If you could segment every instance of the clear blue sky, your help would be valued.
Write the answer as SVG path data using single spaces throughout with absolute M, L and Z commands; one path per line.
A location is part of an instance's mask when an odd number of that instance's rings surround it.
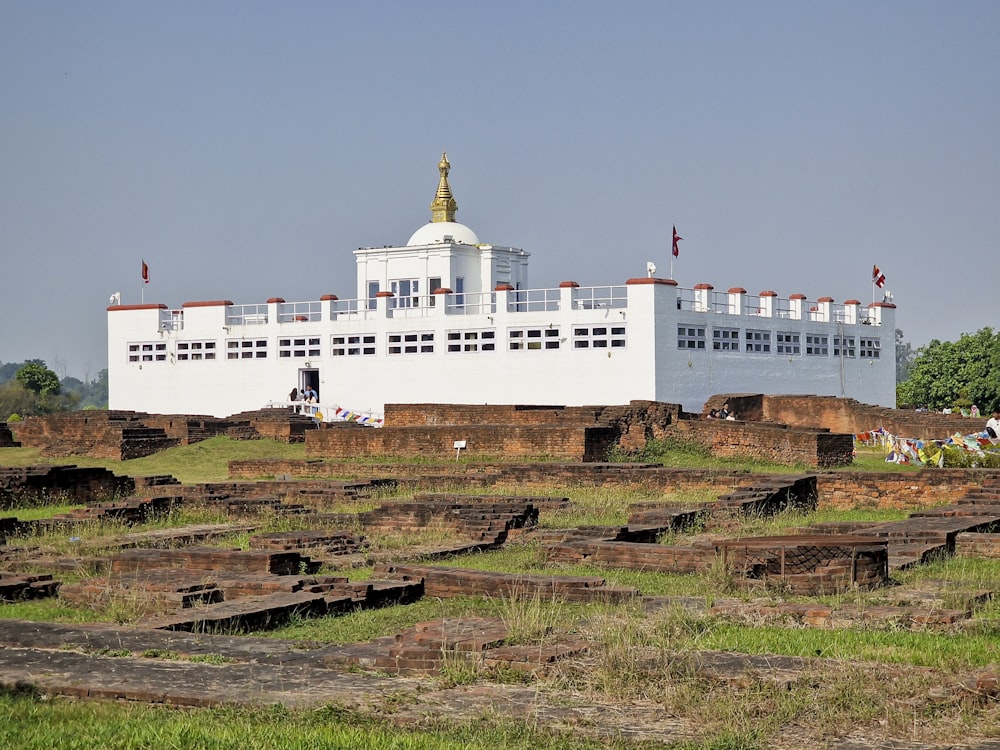
M 897 324 L 914 346 L 995 325 L 1000 191 L 1000 2 L 869 2 L 370 2 L 0 2 L 0 362 L 40 357 L 61 375 L 92 376 L 106 365 L 106 306 L 113 291 L 127 304 L 139 302 L 141 259 L 152 271 L 144 300 L 176 307 L 187 301 L 223 298 L 246 304 L 279 295 L 290 301 L 354 296 L 353 248 L 401 244 L 428 218 L 440 152 L 447 149 L 459 219 L 486 241 L 531 251 L 531 286 L 606 285 L 644 274 L 647 259 L 668 276 L 671 224 L 685 237 L 673 273 L 683 287 L 698 284 L 871 301 L 871 265 L 881 266 L 898 306 Z

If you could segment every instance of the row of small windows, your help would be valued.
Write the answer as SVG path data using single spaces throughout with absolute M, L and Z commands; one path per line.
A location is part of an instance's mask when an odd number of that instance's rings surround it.
M 560 327 L 516 327 L 507 331 L 507 348 L 512 351 L 559 350 L 564 342 Z M 626 344 L 625 326 L 594 325 L 572 327 L 572 348 L 579 350 L 624 348 Z M 446 331 L 446 351 L 452 353 L 497 351 L 497 333 L 495 329 L 463 330 Z M 431 330 L 388 334 L 386 350 L 388 354 L 426 354 L 435 352 L 435 334 Z M 376 356 L 376 335 L 371 332 L 331 336 L 331 356 Z M 269 341 L 263 337 L 225 340 L 226 360 L 268 359 L 271 351 Z M 276 355 L 280 359 L 322 357 L 321 337 L 303 337 L 299 338 L 278 338 Z M 175 343 L 176 361 L 214 360 L 216 356 L 216 341 L 183 341 Z M 151 342 L 133 342 L 128 345 L 128 362 L 167 361 L 167 342 Z
M 792 332 L 774 332 L 773 337 L 773 352 L 779 355 L 800 355 L 804 352 L 807 356 L 831 356 L 849 358 L 880 358 L 881 342 L 876 338 L 848 336 L 830 336 L 826 334 L 803 334 Z M 742 350 L 748 353 L 772 354 L 772 332 L 768 330 L 729 328 L 712 328 L 712 350 L 717 351 L 737 352 Z M 677 345 L 679 349 L 706 350 L 708 341 L 705 327 L 680 325 L 677 330 Z

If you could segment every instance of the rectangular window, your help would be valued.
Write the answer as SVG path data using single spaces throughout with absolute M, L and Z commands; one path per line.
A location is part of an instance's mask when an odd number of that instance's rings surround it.
M 855 341 L 855 336 L 834 336 L 834 350 L 833 355 L 839 357 L 853 358 L 856 356 Z
M 508 350 L 554 350 L 560 348 L 560 330 L 557 326 L 549 328 L 521 328 L 508 330 Z
M 165 362 L 167 359 L 167 345 L 165 341 L 156 341 L 152 342 L 129 342 L 127 345 L 127 361 L 135 363 L 150 362 Z
M 368 299 L 368 309 L 376 309 L 377 305 L 377 295 L 380 290 L 379 283 L 378 281 L 367 281 Z
M 625 348 L 625 325 L 617 326 L 600 325 L 596 326 L 580 325 L 573 327 L 573 349 L 599 349 L 604 350 L 612 348 Z
M 860 345 L 859 356 L 862 358 L 880 358 L 880 340 L 876 338 L 866 338 L 862 337 L 860 340 Z
M 435 290 L 442 288 L 441 277 L 431 277 L 429 280 L 429 287 L 427 290 L 429 297 L 429 306 L 435 306 L 436 300 Z
M 216 341 L 180 341 L 176 343 L 176 361 L 191 361 L 214 360 L 216 357 Z
M 409 332 L 404 333 L 389 334 L 387 350 L 389 354 L 403 354 L 434 353 L 434 332 Z
M 806 334 L 806 356 L 829 356 L 829 337 L 825 335 Z
M 678 325 L 678 348 L 683 349 L 693 349 L 702 350 L 706 349 L 706 342 L 705 327 L 697 326 L 690 326 Z
M 263 359 L 267 358 L 267 339 L 228 339 L 226 342 L 226 357 L 229 360 L 246 359 Z
M 346 335 L 336 335 L 331 338 L 331 356 L 374 356 L 376 352 L 376 339 L 375 334 L 348 334 Z
M 496 346 L 495 341 L 496 334 L 494 329 L 484 329 L 480 330 L 447 331 L 447 352 L 451 353 L 464 352 L 495 351 Z
M 318 337 L 298 337 L 294 338 L 278 338 L 278 358 L 317 358 L 321 356 L 321 339 Z
M 718 351 L 739 351 L 739 338 L 740 330 L 736 328 L 713 328 L 713 350 Z
M 391 292 L 395 296 L 391 299 L 392 307 L 399 308 L 419 307 L 419 280 L 415 279 L 396 279 L 389 282 Z
M 800 341 L 800 334 L 789 332 L 776 332 L 776 353 L 780 355 L 793 355 L 797 356 L 801 354 Z
M 749 353 L 771 353 L 771 331 L 746 329 L 745 334 L 745 351 Z

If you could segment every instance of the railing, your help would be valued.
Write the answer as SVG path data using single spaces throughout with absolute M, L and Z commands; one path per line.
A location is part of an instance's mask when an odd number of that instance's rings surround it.
M 627 286 L 580 287 L 574 290 L 574 308 L 579 309 L 600 309 L 604 308 L 619 309 L 627 307 Z
M 253 325 L 266 324 L 268 321 L 268 304 L 243 304 L 241 305 L 229 305 L 226 309 L 226 326 L 241 325 Z
M 532 312 L 555 311 L 560 310 L 561 291 L 558 287 L 553 289 L 518 290 L 507 296 L 507 312 Z
M 331 300 L 331 319 L 338 319 L 343 318 L 348 319 L 362 319 L 375 316 L 376 312 L 374 300 L 364 299 L 348 299 L 344 300 Z
M 183 310 L 160 310 L 158 325 L 159 330 L 164 331 L 176 331 L 183 330 Z
M 322 318 L 322 303 L 319 301 L 311 301 L 307 302 L 278 303 L 278 323 L 299 322 L 319 322 Z
M 445 295 L 446 301 L 446 314 L 453 315 L 488 314 L 496 311 L 495 295 L 492 291 L 481 293 L 456 293 Z

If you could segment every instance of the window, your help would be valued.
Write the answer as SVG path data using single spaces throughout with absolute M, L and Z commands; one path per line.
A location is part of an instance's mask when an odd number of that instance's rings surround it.
M 166 342 L 160 341 L 154 342 L 131 342 L 127 344 L 127 354 L 128 362 L 137 363 L 166 361 L 167 357 Z
M 625 325 L 616 326 L 600 325 L 591 326 L 585 325 L 573 326 L 573 349 L 602 349 L 625 348 Z
M 547 328 L 520 328 L 508 330 L 508 350 L 552 350 L 561 348 L 559 338 L 560 330 L 557 326 Z
M 462 352 L 495 351 L 496 346 L 495 341 L 496 333 L 494 329 L 485 329 L 483 330 L 459 330 L 447 332 L 447 349 L 448 353 Z
M 216 341 L 186 341 L 186 342 L 176 342 L 176 357 L 177 361 L 190 361 L 213 360 L 216 358 Z
M 876 338 L 868 338 L 862 337 L 860 340 L 860 345 L 859 356 L 862 358 L 880 358 L 880 340 Z
M 713 328 L 713 349 L 716 351 L 739 351 L 739 329 L 735 328 Z
M 434 332 L 408 332 L 404 333 L 388 334 L 388 351 L 389 355 L 400 354 L 434 353 Z
M 350 334 L 333 336 L 331 340 L 331 352 L 333 356 L 374 356 L 376 352 L 376 339 L 375 334 Z
M 321 357 L 320 337 L 297 337 L 295 338 L 279 338 L 278 343 L 278 354 L 279 358 L 294 358 Z
M 230 339 L 226 341 L 227 355 L 227 360 L 244 359 L 262 359 L 267 358 L 267 347 L 268 343 L 267 339 Z
M 415 279 L 398 279 L 389 281 L 390 289 L 394 296 L 391 300 L 392 307 L 398 308 L 419 307 L 419 280 Z
M 833 352 L 834 356 L 852 358 L 856 357 L 855 340 L 855 336 L 835 336 L 833 340 L 834 351 Z
M 683 349 L 695 349 L 704 350 L 706 347 L 705 327 L 700 327 L 678 326 L 678 348 Z
M 442 281 L 441 277 L 431 277 L 429 280 L 429 287 L 427 291 L 429 296 L 429 306 L 435 306 L 437 295 L 434 293 L 436 289 L 442 288 Z
M 368 299 L 368 309 L 376 309 L 377 305 L 377 295 L 380 290 L 379 283 L 378 281 L 367 281 Z
M 776 332 L 776 353 L 780 355 L 795 355 L 797 356 L 801 354 L 800 341 L 800 334 L 791 332 Z
M 748 353 L 771 353 L 771 331 L 747 329 L 745 333 L 745 351 Z
M 829 337 L 825 335 L 806 334 L 806 356 L 829 356 Z

